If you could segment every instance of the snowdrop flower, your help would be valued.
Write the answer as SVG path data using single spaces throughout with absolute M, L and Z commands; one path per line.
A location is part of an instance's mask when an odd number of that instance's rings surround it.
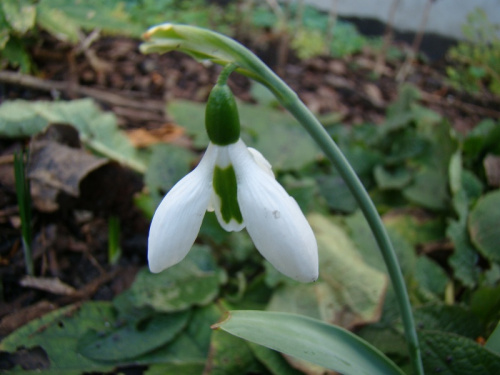
M 318 278 L 318 256 L 316 239 L 311 228 L 296 202 L 275 179 L 269 163 L 257 150 L 247 147 L 240 138 L 239 119 L 235 100 L 229 88 L 225 83 L 226 78 L 221 78 L 210 94 L 206 110 L 206 127 L 211 142 L 197 167 L 177 183 L 166 195 L 157 209 L 152 220 L 148 242 L 148 261 L 151 272 L 157 273 L 180 262 L 187 254 L 196 239 L 206 211 L 214 211 L 221 226 L 227 231 L 239 231 L 246 228 L 257 249 L 277 270 L 291 278 L 303 282 L 312 282 Z

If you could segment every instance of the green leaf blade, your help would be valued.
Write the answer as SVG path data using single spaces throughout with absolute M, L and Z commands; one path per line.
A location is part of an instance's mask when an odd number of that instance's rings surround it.
M 79 342 L 77 348 L 77 352 L 90 359 L 98 361 L 122 361 L 132 359 L 149 352 L 171 341 L 185 326 L 189 318 L 189 312 L 182 312 L 171 314 L 159 314 L 149 318 L 146 323 L 136 324 L 129 324 L 122 328 L 105 334 L 97 331 L 88 331 Z
M 352 374 L 360 375 L 365 374 L 375 375 L 404 374 L 397 366 L 375 348 L 350 332 L 341 328 L 327 324 L 323 322 L 294 314 L 252 311 L 231 311 L 228 318 L 214 326 L 236 336 L 298 358 L 329 368 L 347 375 Z
M 486 258 L 494 262 L 500 262 L 500 253 L 498 250 L 498 227 L 500 223 L 500 190 L 496 190 L 485 195 L 479 199 L 476 205 L 471 212 L 469 218 L 468 225 L 471 241 Z
M 426 373 L 431 374 L 436 373 L 450 375 L 458 375 L 465 374 L 469 375 L 496 374 L 500 373 L 500 357 L 487 349 L 484 348 L 471 339 L 451 333 L 422 330 L 419 334 L 422 347 L 424 366 Z
M 500 355 L 500 322 L 499 322 L 495 329 L 488 339 L 485 345 L 486 348 L 494 352 L 498 355 Z
M 25 33 L 29 30 L 35 25 L 36 11 L 35 6 L 28 1 L 24 0 L 4 0 L 2 5 L 6 20 L 15 31 L 21 34 Z

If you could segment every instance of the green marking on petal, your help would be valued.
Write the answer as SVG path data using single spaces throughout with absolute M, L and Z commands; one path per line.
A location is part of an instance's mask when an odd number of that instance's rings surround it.
M 222 219 L 228 224 L 233 218 L 238 223 L 242 223 L 243 220 L 237 199 L 237 187 L 236 176 L 232 165 L 230 165 L 223 169 L 217 166 L 215 167 L 213 179 L 213 184 L 216 194 L 220 197 L 221 203 L 220 207 Z

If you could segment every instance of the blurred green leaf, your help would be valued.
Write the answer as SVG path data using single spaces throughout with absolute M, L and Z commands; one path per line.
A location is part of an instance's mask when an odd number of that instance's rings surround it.
M 427 374 L 431 374 L 436 373 L 448 375 L 474 375 L 495 374 L 500 373 L 500 357 L 468 338 L 451 333 L 445 332 L 423 330 L 419 332 L 419 336 L 422 349 L 424 368 Z
M 498 229 L 500 226 L 500 190 L 496 190 L 481 197 L 471 211 L 468 222 L 468 227 L 472 243 L 477 247 L 481 254 L 491 261 L 500 262 L 499 240 Z
M 494 263 L 490 265 L 490 269 L 485 272 L 485 278 L 483 284 L 483 285 L 488 286 L 493 286 L 497 285 L 500 281 L 500 264 L 496 263 Z
M 27 101 L 23 100 L 5 101 L 0 107 L 0 137 L 28 137 L 43 131 L 48 125 L 56 123 L 73 125 L 79 132 L 80 138 L 84 144 L 96 152 L 130 167 L 142 173 L 146 169 L 143 158 L 139 152 L 132 144 L 124 132 L 119 129 L 115 115 L 109 112 L 102 112 L 92 99 L 82 99 L 65 102 Z
M 401 234 L 411 245 L 416 246 L 430 242 L 434 242 L 444 239 L 445 224 L 441 218 L 428 215 L 422 211 L 410 211 L 412 210 L 402 211 L 394 210 L 385 214 L 383 217 L 384 224 L 390 229 L 394 230 Z
M 496 327 L 492 334 L 489 337 L 485 345 L 485 347 L 498 355 L 500 355 L 500 322 L 498 323 Z
M 206 211 L 199 234 L 202 238 L 206 238 L 218 245 L 222 244 L 223 242 L 227 240 L 230 234 L 221 227 L 215 214 L 215 212 L 210 212 Z
M 39 346 L 46 352 L 50 361 L 50 370 L 42 371 L 36 373 L 69 375 L 93 372 L 104 372 L 111 371 L 114 366 L 93 361 L 82 356 L 77 350 L 78 341 L 88 330 L 105 331 L 116 319 L 116 311 L 110 302 L 87 302 L 80 305 L 71 305 L 57 310 L 32 321 L 18 329 L 0 342 L 0 350 L 13 352 L 22 347 L 32 348 Z
M 325 51 L 325 39 L 324 35 L 321 31 L 312 29 L 304 28 L 298 28 L 291 39 L 290 46 L 301 60 L 310 59 L 322 55 Z
M 203 149 L 207 147 L 209 140 L 205 127 L 205 109 L 206 105 L 204 103 L 200 103 L 184 100 L 174 100 L 167 103 L 167 112 L 175 121 L 179 125 L 185 128 L 187 132 L 187 134 L 193 137 L 193 143 L 196 148 Z
M 5 46 L 1 51 L 1 55 L 2 59 L 6 59 L 13 67 L 19 67 L 20 71 L 24 73 L 28 73 L 31 71 L 32 63 L 30 55 L 29 55 L 21 38 L 16 36 L 11 35 L 7 38 L 4 33 L 4 38 Z M 0 137 L 3 131 L 0 128 Z
M 446 69 L 452 85 L 470 92 L 476 92 L 488 85 L 490 90 L 494 94 L 500 94 L 500 81 L 497 72 L 497 67 L 500 61 L 500 38 L 498 35 L 498 24 L 489 20 L 488 14 L 479 6 L 468 14 L 467 21 L 462 27 L 462 32 L 466 38 L 448 50 L 448 60 L 454 67 L 448 66 Z
M 262 369 L 258 362 L 256 362 L 253 354 L 246 342 L 221 330 L 214 330 L 212 334 L 211 347 L 207 365 L 210 370 L 210 375 L 230 375 L 256 373 L 262 373 Z
M 387 229 L 390 239 L 395 249 L 396 254 L 402 271 L 406 282 L 412 285 L 414 280 L 414 276 L 417 259 L 415 247 L 409 239 L 403 234 L 394 228 L 389 227 L 388 225 Z
M 2 6 L 5 18 L 12 28 L 12 29 L 21 34 L 25 33 L 29 30 L 34 27 L 35 23 L 36 13 L 36 9 L 34 4 L 29 0 L 2 0 Z
M 279 107 L 279 102 L 273 94 L 263 85 L 257 82 L 252 82 L 250 90 L 251 95 L 254 100 L 260 105 L 271 107 Z
M 217 325 L 217 327 L 236 336 L 281 352 L 348 375 L 377 374 L 403 374 L 400 369 L 379 351 L 355 335 L 339 327 L 327 324 L 321 321 L 298 315 L 285 313 L 250 311 L 231 311 L 226 319 Z
M 0 107 L 0 136 L 5 137 L 28 137 L 36 134 L 42 131 L 51 123 L 67 123 L 75 125 L 76 128 L 85 131 L 89 130 L 89 123 L 94 119 L 100 115 L 99 110 L 92 100 L 87 99 L 64 102 L 52 102 L 38 101 L 34 102 L 22 100 L 4 101 Z
M 263 346 L 248 342 L 247 344 L 250 348 L 252 352 L 255 356 L 267 369 L 273 375 L 299 375 L 304 374 L 290 366 L 281 353 L 275 351 L 270 349 Z
M 191 171 L 191 164 L 195 158 L 195 154 L 185 148 L 167 144 L 161 144 L 152 146 L 148 166 L 144 177 L 144 181 L 154 201 L 159 204 L 164 195 L 181 179 Z
M 439 220 L 422 220 L 409 214 L 390 212 L 383 216 L 383 221 L 387 229 L 388 234 L 394 247 L 401 269 L 406 278 L 407 282 L 413 281 L 413 276 L 417 259 L 416 257 L 415 246 L 439 238 L 441 224 Z M 357 211 L 356 213 L 346 218 L 345 222 L 349 229 L 349 233 L 352 240 L 356 245 L 365 262 L 374 268 L 386 274 L 386 267 L 379 249 L 374 237 L 361 211 Z
M 462 154 L 460 150 L 457 150 L 451 157 L 448 171 L 449 175 L 449 181 L 450 189 L 452 194 L 457 194 L 462 188 L 462 184 L 463 184 L 462 180 L 463 172 L 464 172 L 462 164 L 463 164 Z
M 496 122 L 490 118 L 482 121 L 467 134 L 463 142 L 463 148 L 464 152 L 469 158 L 473 159 L 487 152 L 500 153 L 500 122 Z
M 446 231 L 446 235 L 452 242 L 454 246 L 454 252 L 449 259 L 449 265 L 453 268 L 455 277 L 468 287 L 474 287 L 477 283 L 479 278 L 480 270 L 478 266 L 479 256 L 476 250 L 470 240 L 467 228 L 467 220 L 469 212 L 469 202 L 466 191 L 461 188 L 453 197 L 453 206 L 458 216 L 458 220 L 450 220 Z
M 387 285 L 387 278 L 385 274 L 373 268 L 365 262 L 350 239 L 342 228 L 327 218 L 317 214 L 310 214 L 308 219 L 316 235 L 318 246 L 320 265 L 320 280 L 313 284 L 289 284 L 277 289 L 274 293 L 268 307 L 269 310 L 292 312 L 302 314 L 325 321 L 337 323 L 347 327 L 378 320 L 380 315 Z M 337 320 L 341 317 L 341 322 Z
M 493 322 L 495 326 L 500 318 L 500 285 L 498 285 L 493 287 L 489 286 L 483 286 L 474 291 L 471 298 L 470 303 L 470 308 L 487 326 Z
M 364 261 L 372 267 L 382 272 L 386 273 L 386 267 L 373 234 L 363 214 L 359 209 L 351 215 L 345 217 L 344 222 L 347 228 L 347 232 L 361 255 Z
M 187 375 L 198 375 L 202 374 L 205 367 L 205 363 L 168 363 L 166 364 L 154 364 L 148 367 L 148 369 L 142 374 L 147 375 L 174 375 L 178 374 Z
M 417 308 L 414 312 L 415 323 L 418 329 L 439 331 L 457 334 L 474 340 L 482 334 L 484 330 L 484 325 L 478 317 L 469 308 L 458 305 L 452 305 L 432 304 Z
M 239 104 L 241 125 L 244 131 L 242 138 L 246 141 L 248 145 L 255 148 L 260 151 L 271 164 L 275 170 L 296 170 L 314 161 L 319 157 L 320 153 L 318 149 L 308 134 L 288 113 L 267 107 L 244 104 Z
M 126 294 L 131 304 L 137 307 L 152 307 L 158 311 L 165 312 L 181 311 L 195 305 L 202 306 L 212 301 L 219 294 L 219 286 L 226 281 L 226 273 L 217 267 L 209 248 L 195 245 L 183 261 L 167 270 L 157 274 L 152 274 L 146 267 L 139 271 L 133 284 Z
M 484 185 L 482 181 L 472 172 L 468 170 L 464 169 L 462 172 L 461 179 L 462 187 L 465 192 L 470 200 L 474 201 L 480 197 L 484 189 Z
M 438 123 L 428 122 L 423 122 L 419 123 L 418 130 L 431 144 L 430 150 L 420 156 L 417 161 L 420 165 L 420 169 L 414 177 L 413 183 L 403 190 L 403 194 L 410 200 L 427 208 L 435 210 L 442 210 L 447 208 L 450 202 L 450 196 L 448 190 L 449 167 L 450 161 L 457 149 L 457 143 L 453 135 L 452 130 L 447 122 L 443 121 Z
M 370 325 L 365 326 L 356 331 L 356 332 L 360 337 L 368 342 L 387 355 L 398 356 L 403 358 L 408 356 L 406 341 L 403 333 L 399 331 L 395 324 L 387 325 L 387 326 L 375 323 Z
M 373 168 L 379 163 L 380 163 L 382 159 L 379 153 L 376 151 L 363 146 L 356 145 L 352 145 L 347 147 L 343 147 L 343 152 L 345 156 L 357 174 L 362 178 L 368 175 L 371 176 Z
M 77 346 L 77 352 L 90 359 L 98 361 L 117 362 L 133 359 L 143 354 L 151 351 L 171 341 L 186 325 L 190 315 L 188 311 L 170 314 L 158 314 L 147 317 L 139 321 L 133 321 L 120 328 L 104 331 L 99 331 L 91 330 L 81 337 Z
M 350 190 L 340 175 L 319 175 L 316 179 L 319 190 L 321 194 L 325 199 L 328 206 L 331 210 L 347 213 L 351 213 L 357 209 L 358 205 Z
M 67 41 L 76 44 L 83 35 L 78 24 L 74 22 L 71 18 L 67 16 L 65 12 L 60 9 L 47 6 L 46 7 L 43 2 L 37 7 L 37 23 L 44 29 L 60 40 Z
M 425 295 L 425 298 L 439 300 L 444 298 L 444 292 L 449 281 L 446 273 L 443 268 L 436 263 L 425 256 L 421 256 L 417 258 L 414 275 L 416 281 L 419 285 L 420 292 Z
M 5 47 L 10 38 L 9 31 L 6 29 L 2 29 L 0 24 L 0 51 L 2 51 Z
M 187 328 L 182 335 L 188 337 L 191 342 L 198 347 L 199 359 L 205 359 L 208 354 L 212 331 L 211 326 L 217 322 L 221 317 L 223 313 L 222 308 L 214 304 L 210 304 L 209 306 L 197 307 L 193 309 L 192 317 Z M 192 356 L 192 353 L 188 354 Z
M 318 187 L 316 181 L 313 179 L 308 177 L 300 178 L 296 178 L 291 174 L 287 174 L 279 181 L 285 188 L 286 191 L 296 200 L 302 211 L 308 212 L 313 203 L 314 197 Z
M 40 0 L 37 7 L 44 16 L 45 23 L 42 25 L 49 25 L 53 27 L 47 31 L 55 31 L 62 33 L 69 31 L 65 36 L 70 38 L 76 29 L 73 27 L 64 29 L 60 28 L 61 22 L 54 19 L 62 15 L 64 20 L 71 24 L 76 25 L 86 30 L 99 29 L 107 33 L 119 33 L 123 35 L 141 36 L 142 28 L 131 22 L 130 17 L 125 11 L 123 1 L 110 1 L 88 0 L 84 1 L 76 0 Z M 56 23 L 58 27 L 55 30 Z
M 387 113 L 388 117 L 407 112 L 411 110 L 412 106 L 416 101 L 420 99 L 420 94 L 419 89 L 415 86 L 411 84 L 404 84 L 400 87 L 399 87 L 397 99 L 392 103 L 388 106 Z
M 454 276 L 468 287 L 474 287 L 477 283 L 480 271 L 478 265 L 479 258 L 477 252 L 470 242 L 465 225 L 464 225 L 457 221 L 453 221 L 449 224 L 446 234 L 452 240 L 454 247 L 454 252 L 450 258 L 449 261 L 454 271 Z
M 191 309 L 191 318 L 186 328 L 175 337 L 173 341 L 153 351 L 147 353 L 139 357 L 134 358 L 133 363 L 142 365 L 157 364 L 184 364 L 189 368 L 200 364 L 204 365 L 209 352 L 209 348 L 212 332 L 211 325 L 218 321 L 222 314 L 221 309 L 214 304 L 210 304 L 203 307 L 198 307 Z
M 152 195 L 145 191 L 143 191 L 134 195 L 133 200 L 135 205 L 142 213 L 147 219 L 151 220 L 159 203 L 159 198 L 153 198 Z
M 384 190 L 387 189 L 401 189 L 410 183 L 412 176 L 409 170 L 400 168 L 393 170 L 389 170 L 385 168 L 381 165 L 377 165 L 374 170 L 374 176 L 376 181 L 379 188 Z
M 408 168 L 409 170 L 416 169 L 412 162 L 421 157 L 430 153 L 432 144 L 413 128 L 407 126 L 405 129 L 398 133 L 387 136 L 381 140 L 379 148 L 380 147 L 385 150 L 385 153 L 383 161 L 386 166 L 394 168 L 398 166 L 401 167 Z

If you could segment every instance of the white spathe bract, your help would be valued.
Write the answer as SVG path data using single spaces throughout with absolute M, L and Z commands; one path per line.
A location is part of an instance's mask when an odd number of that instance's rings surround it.
M 159 272 L 179 262 L 187 255 L 197 236 L 206 210 L 214 210 L 221 226 L 228 231 L 238 231 L 246 227 L 256 247 L 265 258 L 279 271 L 293 279 L 303 282 L 312 282 L 318 278 L 318 256 L 316 239 L 310 226 L 296 202 L 275 179 L 268 161 L 255 149 L 247 148 L 241 139 L 227 146 L 220 146 L 210 143 L 205 154 L 198 166 L 175 185 L 165 197 L 156 211 L 151 224 L 148 243 L 148 261 L 151 272 Z M 239 223 L 233 219 L 228 224 L 223 220 L 220 211 L 220 199 L 213 190 L 213 176 L 215 167 L 225 168 L 232 165 L 234 169 L 237 186 L 237 200 L 244 223 Z

